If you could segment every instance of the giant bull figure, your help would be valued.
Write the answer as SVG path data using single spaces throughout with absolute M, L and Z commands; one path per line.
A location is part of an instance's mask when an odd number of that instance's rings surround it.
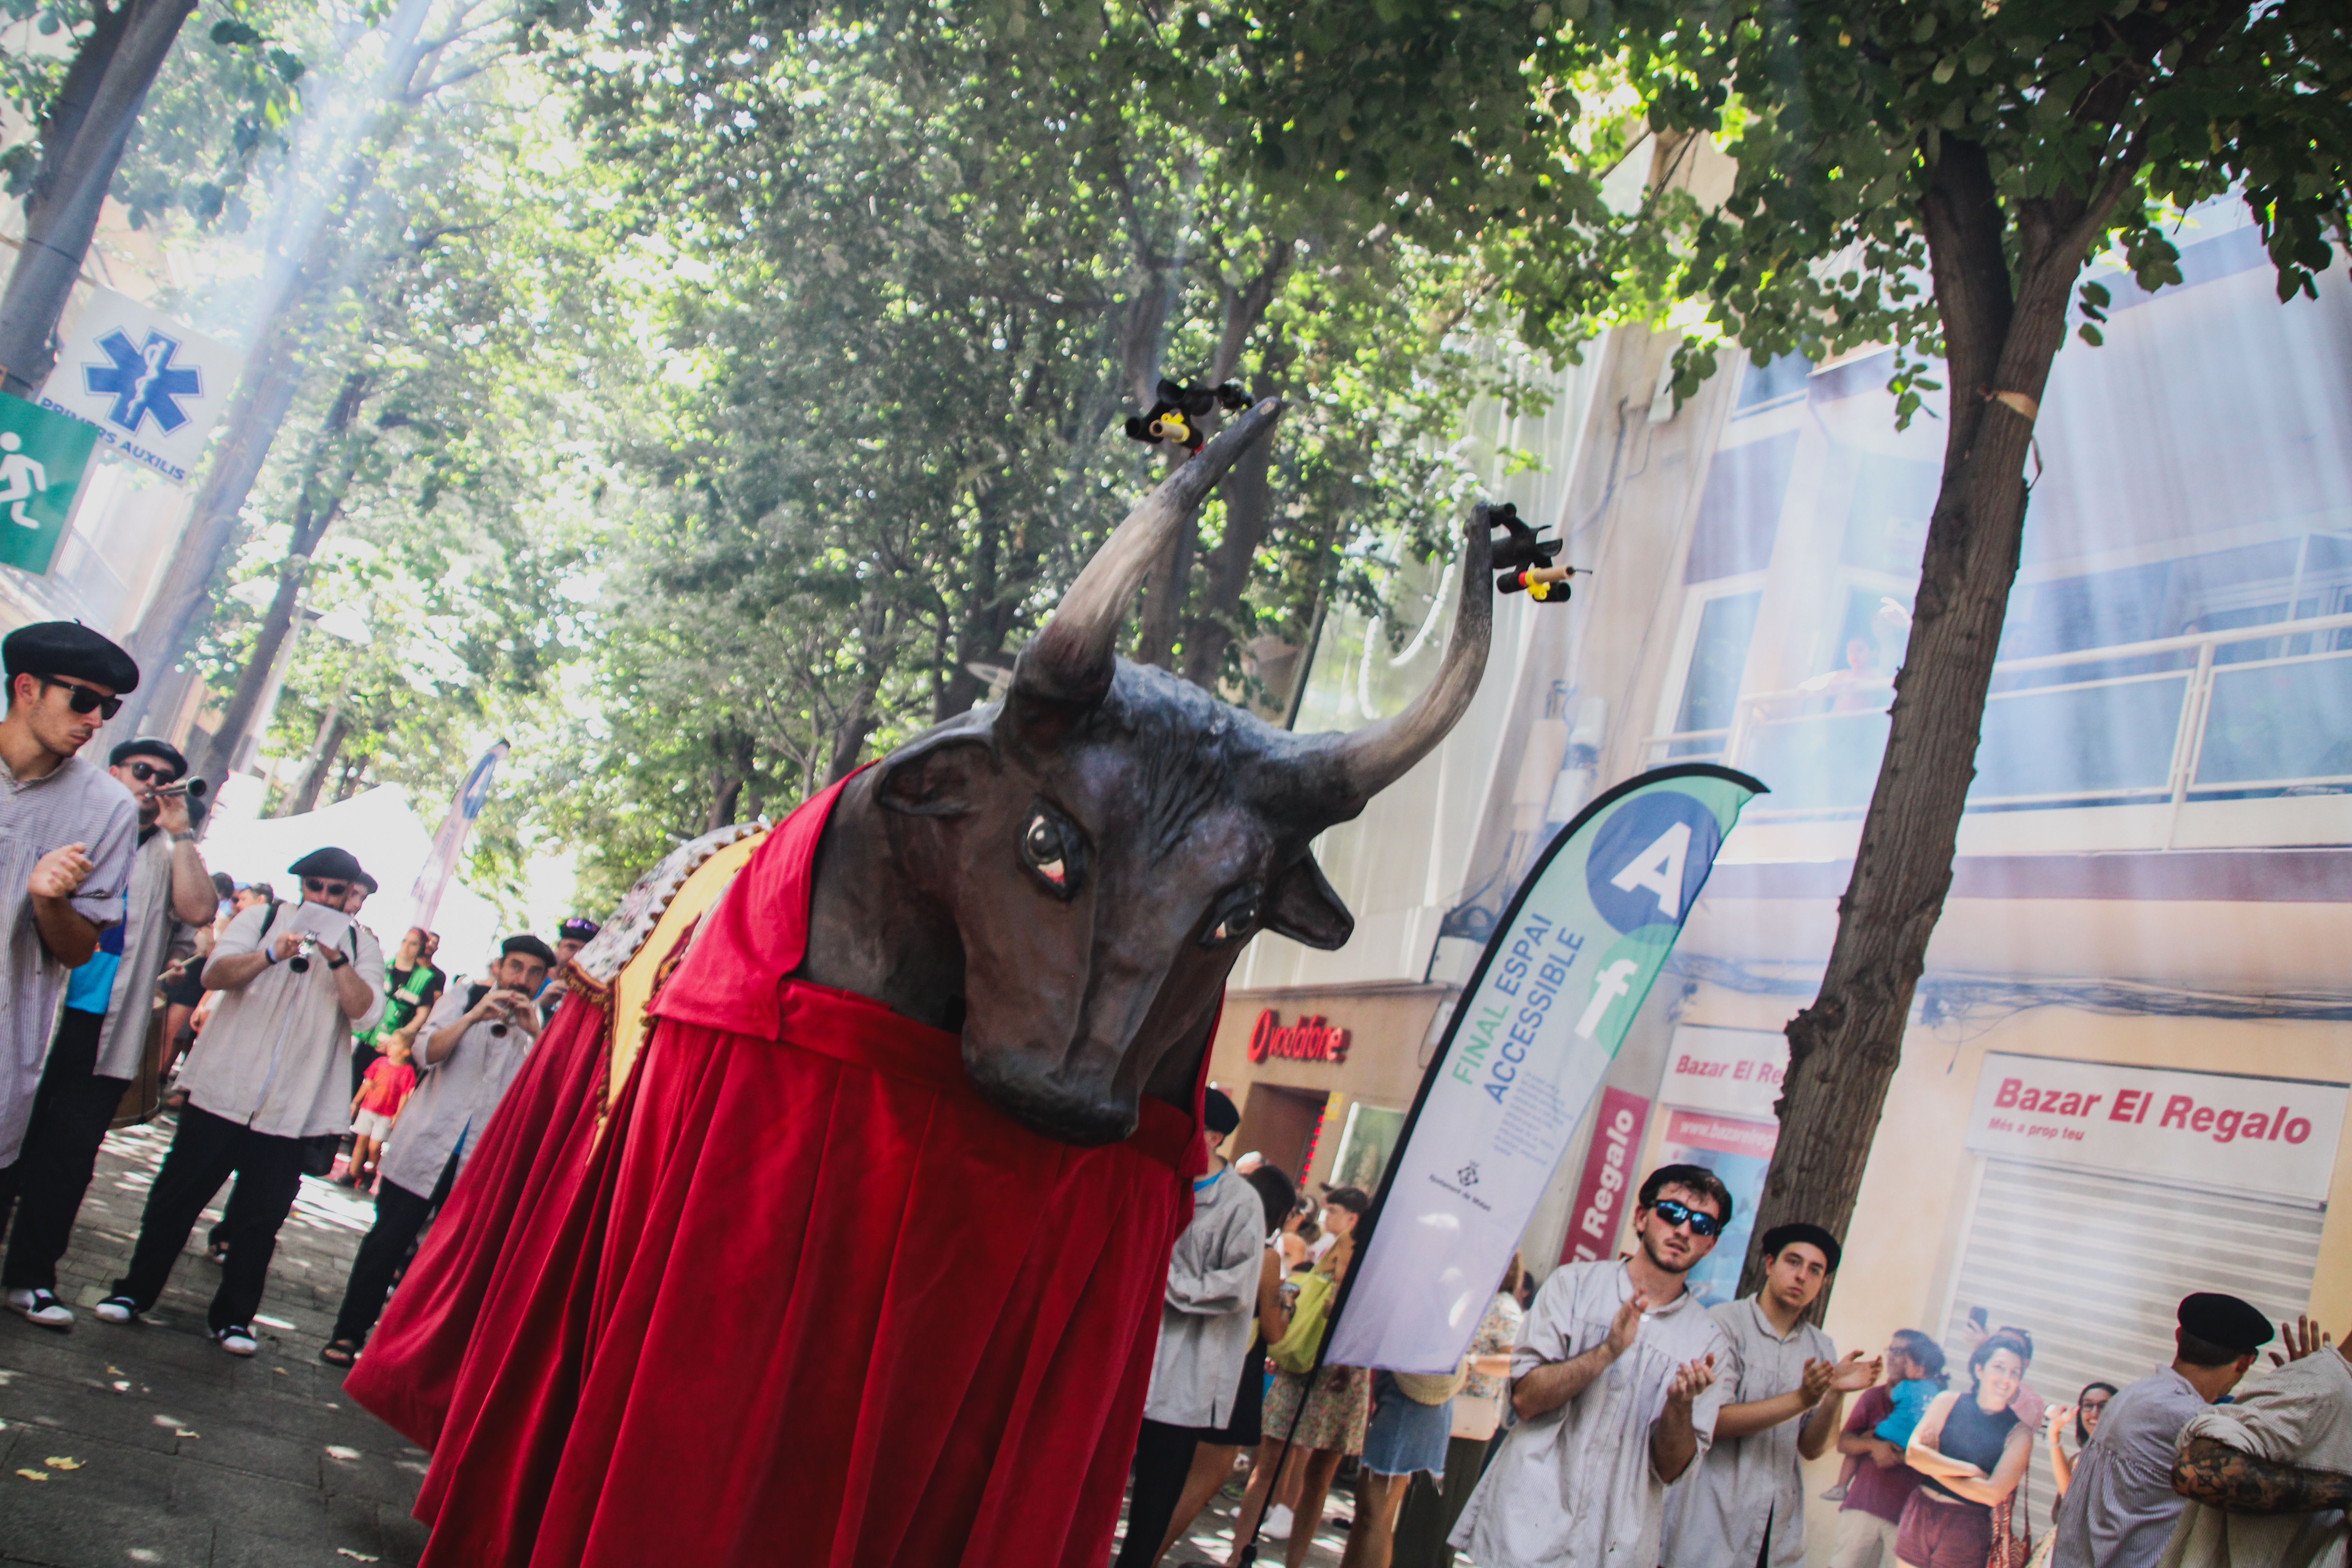
M 506 1101 L 348 1387 L 434 1455 L 416 1511 L 435 1526 L 425 1564 L 903 1565 L 1099 1564 L 1108 1552 L 1150 1365 L 1166 1261 L 1200 1164 L 1197 1099 L 1223 983 L 1245 940 L 1262 929 L 1336 948 L 1353 924 L 1307 849 L 1433 748 L 1463 712 L 1482 673 L 1492 617 L 1484 518 L 1467 530 L 1461 605 L 1442 670 L 1394 719 L 1346 735 L 1294 736 L 1160 670 L 1117 659 L 1113 647 L 1136 587 L 1213 484 L 1280 414 L 1271 400 L 1249 411 L 1158 488 L 1115 532 L 1021 655 L 1005 699 L 940 725 L 698 870 L 694 846 L 672 858 L 574 966 L 567 1003 Z

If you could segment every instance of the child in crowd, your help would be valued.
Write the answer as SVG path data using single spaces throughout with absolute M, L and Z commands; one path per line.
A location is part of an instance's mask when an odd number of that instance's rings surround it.
M 383 1041 L 383 1054 L 368 1067 L 352 1105 L 354 1141 L 342 1181 L 355 1188 L 371 1185 L 374 1168 L 399 1113 L 418 1081 L 411 1061 L 411 1039 L 396 1034 Z
M 1886 1371 L 1893 1410 L 1873 1428 L 1873 1435 L 1904 1449 L 1932 1401 L 1945 1388 L 1948 1379 L 1942 1346 L 1924 1332 L 1906 1329 L 1894 1334 Z M 1848 1455 L 1836 1484 L 1821 1494 L 1826 1500 L 1842 1501 L 1855 1473 L 1864 1461 L 1857 1455 Z

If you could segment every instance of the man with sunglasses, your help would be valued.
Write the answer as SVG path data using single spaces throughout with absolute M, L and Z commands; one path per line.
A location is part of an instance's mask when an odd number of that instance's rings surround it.
M 1840 1361 L 1831 1338 L 1804 1319 L 1841 1264 L 1842 1244 L 1822 1226 L 1795 1222 L 1770 1229 L 1761 1240 L 1766 1279 L 1758 1293 L 1711 1309 L 1729 1344 L 1732 1357 L 1720 1370 L 1729 1400 L 1719 1413 L 1711 1447 L 1686 1483 L 1673 1489 L 1668 1505 L 1662 1562 L 1669 1568 L 1709 1568 L 1727 1563 L 1770 1568 L 1801 1568 L 1805 1561 L 1802 1463 L 1827 1453 L 1839 1430 L 1846 1394 L 1874 1384 L 1881 1364 L 1857 1350 Z
M 220 1230 L 226 1245 L 221 1280 L 207 1314 L 213 1336 L 230 1353 L 250 1356 L 258 1346 L 250 1326 L 261 1300 L 278 1233 L 291 1210 L 303 1173 L 325 1174 L 345 1126 L 352 1031 L 371 1022 L 383 1006 L 383 957 L 374 939 L 343 910 L 362 868 L 341 848 L 323 848 L 289 868 L 302 881 L 299 904 L 257 906 L 237 916 L 219 940 L 204 971 L 204 986 L 221 994 L 179 1080 L 188 1096 L 171 1147 L 151 1186 L 129 1271 L 93 1310 L 105 1321 L 127 1323 L 157 1300 L 200 1213 L 233 1174 L 237 1184 Z
M 118 645 L 76 622 L 47 622 L 19 627 L 0 640 L 7 687 L 5 715 L 0 718 L 0 961 L 5 967 L 0 1000 L 0 1198 L 14 1197 L 21 1147 L 34 1108 L 58 1007 L 71 971 L 89 960 L 104 930 L 121 922 L 139 826 L 139 808 L 123 786 L 77 754 L 119 707 L 118 694 L 137 687 L 138 667 Z
M 1661 1524 L 1667 1489 L 1706 1455 L 1728 1391 L 1717 1373 L 1731 1361 L 1731 1348 L 1717 1322 L 1686 1289 L 1685 1276 L 1710 1252 L 1733 1210 L 1724 1183 L 1704 1166 L 1675 1164 L 1658 1168 L 1643 1183 L 1633 1219 L 1636 1247 L 1623 1258 L 1562 1265 L 1548 1279 L 1530 1307 L 1511 1365 L 1513 1406 L 1519 1419 L 1486 1471 L 1450 1541 L 1483 1568 L 1651 1568 L 1660 1562 Z
M 124 742 L 110 752 L 109 773 L 135 800 L 140 827 L 121 920 L 101 933 L 98 952 L 71 975 L 19 1160 L 20 1198 L 0 1283 L 9 1306 L 41 1327 L 69 1329 L 73 1313 L 55 1296 L 56 1267 L 67 1247 L 105 1134 L 129 1083 L 140 1074 L 150 1029 L 154 986 L 173 946 L 175 923 L 206 924 L 215 911 L 215 889 L 195 843 L 184 794 L 160 794 L 184 777 L 186 761 L 170 743 L 152 737 Z

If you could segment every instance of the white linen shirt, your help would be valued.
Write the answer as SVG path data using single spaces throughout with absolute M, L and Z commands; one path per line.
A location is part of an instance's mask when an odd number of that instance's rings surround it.
M 39 935 L 29 889 L 31 873 L 44 855 L 80 842 L 94 868 L 68 901 L 73 910 L 102 930 L 119 923 L 131 875 L 139 810 L 131 792 L 103 769 L 72 756 L 43 777 L 21 781 L 0 761 L 0 1171 L 16 1163 L 32 1111 L 60 1002 L 71 971 L 50 952 Z
M 344 1015 L 338 999 L 336 975 L 322 956 L 311 954 L 306 973 L 293 971 L 290 960 L 269 964 L 240 989 L 220 992 L 181 1078 L 192 1105 L 272 1137 L 311 1137 L 342 1131 L 350 1124 L 352 1031 L 382 1010 L 383 963 L 379 943 L 346 914 L 322 904 L 281 905 L 264 939 L 262 928 L 270 906 L 257 905 L 235 917 L 207 960 L 207 970 L 221 960 L 273 947 L 280 935 L 308 933 L 348 952 L 372 998 L 369 1009 L 357 1020 Z
M 1717 1568 L 1719 1564 L 1756 1565 L 1769 1530 L 1769 1568 L 1801 1568 L 1805 1560 L 1801 1436 L 1807 1416 L 1799 1416 L 1747 1436 L 1714 1443 L 1669 1492 L 1662 1562 L 1669 1568 Z M 1801 1321 L 1785 1337 L 1776 1332 L 1753 1295 L 1709 1310 L 1730 1345 L 1730 1363 L 1717 1362 L 1719 1385 L 1728 1389 L 1726 1404 L 1751 1403 L 1783 1395 L 1801 1386 L 1806 1361 L 1835 1362 L 1836 1351 L 1829 1336 Z
M 1731 1348 L 1715 1321 L 1687 1290 L 1670 1305 L 1644 1313 L 1633 1345 L 1560 1409 L 1517 1425 L 1492 1462 L 1450 1540 L 1482 1568 L 1657 1568 L 1665 1483 L 1656 1475 L 1648 1441 L 1680 1365 L 1712 1352 L 1720 1374 Z M 1545 1364 L 1566 1361 L 1605 1341 L 1615 1311 L 1634 1291 L 1625 1263 L 1605 1260 L 1561 1266 L 1546 1282 L 1531 1306 L 1511 1363 L 1515 1380 Z M 1721 1377 L 1695 1400 L 1692 1414 L 1697 1446 L 1693 1467 L 1704 1461 L 1728 1388 Z
M 2197 1436 L 2210 1436 L 2255 1458 L 2352 1474 L 2352 1372 L 2340 1351 L 2332 1347 L 2249 1376 L 2235 1389 L 2231 1405 L 2210 1407 L 2189 1418 L 2178 1438 L 2176 1454 Z M 2329 1568 L 2344 1562 L 2347 1540 L 2347 1516 L 2341 1511 L 2270 1515 L 2231 1513 L 2188 1500 L 2158 1564 L 2162 1568 Z
M 135 850 L 126 908 L 127 929 L 97 1047 L 93 1076 L 126 1079 L 139 1075 L 147 1041 L 156 980 L 168 958 L 175 921 L 172 909 L 173 871 L 175 847 L 170 834 L 156 829 Z
M 1252 1336 L 1253 1312 L 1265 1250 L 1265 1207 L 1257 1190 L 1228 1166 L 1196 1193 L 1193 1219 L 1180 1236 L 1171 1253 L 1151 1383 L 1143 1415 L 1151 1421 L 1181 1427 L 1223 1426 L 1231 1418 Z
M 446 991 L 415 1037 L 411 1064 L 417 1073 L 417 1085 L 398 1116 L 378 1166 L 382 1176 L 421 1198 L 430 1196 L 454 1152 L 461 1165 L 478 1145 L 502 1096 L 524 1064 L 533 1037 L 518 1026 L 509 1024 L 503 1036 L 495 1033 L 499 1020 L 481 1020 L 467 1027 L 450 1054 L 437 1063 L 427 1062 L 427 1044 L 438 1031 L 460 1019 L 470 1009 L 470 986 L 455 986 Z

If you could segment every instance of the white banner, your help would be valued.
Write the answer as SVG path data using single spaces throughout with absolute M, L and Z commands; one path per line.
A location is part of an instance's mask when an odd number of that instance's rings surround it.
M 2083 1165 L 2105 1171 L 2319 1204 L 2327 1198 L 2348 1093 L 2344 1084 L 2144 1068 L 2118 1065 L 1995 1053 L 1986 1057 L 1965 1142 L 1980 1153 Z
M 1586 808 L 1540 857 L 1490 942 L 1424 1079 L 1364 1232 L 1328 1340 L 1327 1360 L 1337 1364 L 1439 1374 L 1453 1372 L 1495 1292 L 1506 1266 L 1704 885 L 1723 838 L 1761 784 L 1725 768 L 1695 763 L 1661 768 L 1619 785 Z
M 1718 1111 L 1769 1122 L 1776 1121 L 1774 1107 L 1780 1096 L 1787 1070 L 1788 1041 L 1781 1033 L 1681 1025 L 1674 1034 L 1666 1073 L 1658 1098 L 1664 1104 L 1697 1110 Z
M 104 442 L 177 482 L 187 480 L 239 374 L 241 355 L 114 289 L 99 287 L 86 304 L 37 397 L 41 405 L 97 426 Z

